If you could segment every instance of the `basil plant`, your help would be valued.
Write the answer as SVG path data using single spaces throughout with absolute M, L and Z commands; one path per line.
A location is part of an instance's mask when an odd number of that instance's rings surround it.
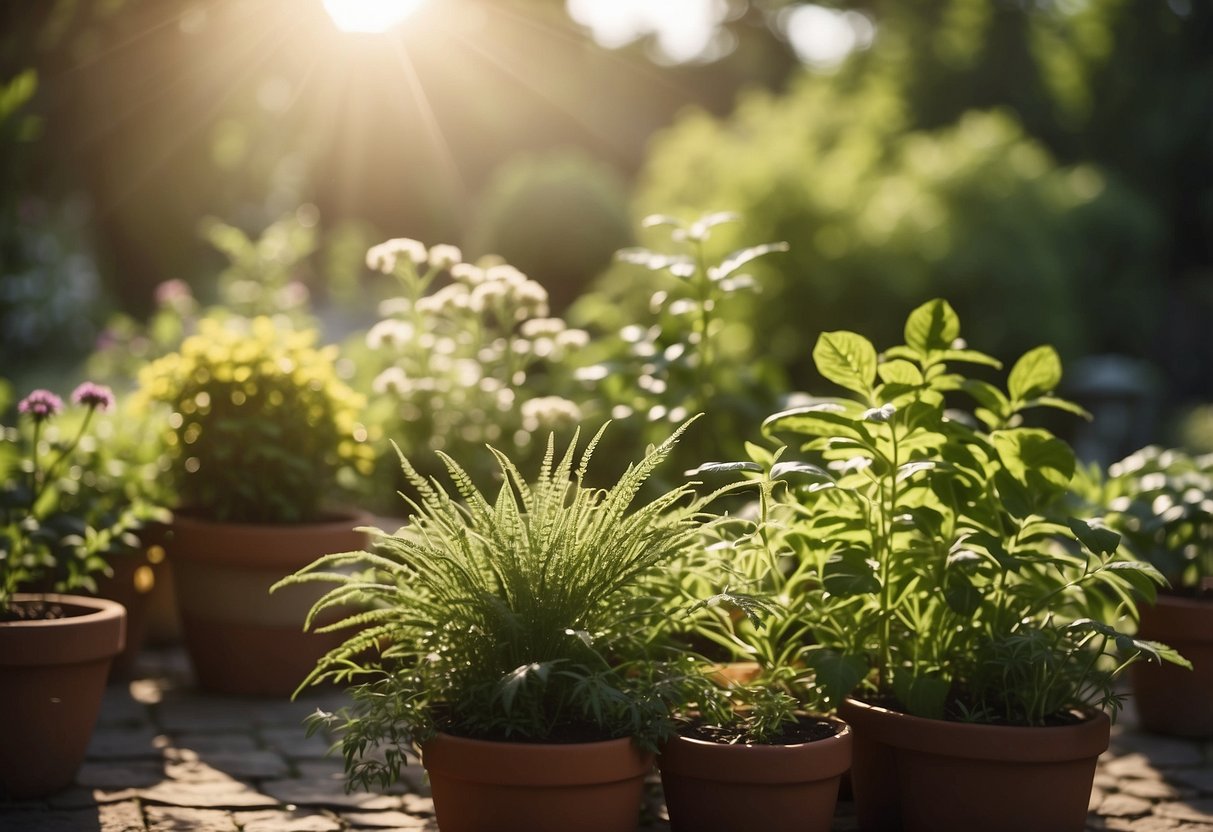
M 963 344 L 957 314 L 945 300 L 933 300 L 912 311 L 905 325 L 905 343 L 880 352 L 861 335 L 843 331 L 821 333 L 812 355 L 820 374 L 846 392 L 768 417 L 763 429 L 806 454 L 819 470 L 790 492 L 800 508 L 790 543 L 820 580 L 800 611 L 811 622 L 812 642 L 804 657 L 827 704 L 852 694 L 922 716 L 1005 724 L 1046 725 L 1098 707 L 1116 711 L 1115 678 L 1130 664 L 1141 659 L 1187 663 L 1166 646 L 1133 638 L 1118 628 L 1136 615 L 1136 599 L 1151 599 L 1164 578 L 1152 565 L 1123 558 L 1115 532 L 1066 515 L 1062 507 L 1077 461 L 1065 441 L 1030 420 L 1041 409 L 1085 415 L 1081 408 L 1053 394 L 1063 375 L 1057 352 L 1047 345 L 1031 350 L 1012 365 L 1004 387 L 987 380 L 1002 368 L 1000 362 Z

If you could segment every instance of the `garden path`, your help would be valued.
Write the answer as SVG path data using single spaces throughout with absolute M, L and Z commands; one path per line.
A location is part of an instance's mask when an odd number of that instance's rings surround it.
M 73 788 L 39 803 L 0 803 L 0 832 L 385 832 L 389 830 L 436 830 L 432 802 L 420 768 L 407 769 L 401 786 L 386 794 L 344 793 L 340 761 L 326 755 L 326 741 L 319 737 L 307 738 L 300 721 L 317 708 L 333 709 L 343 701 L 340 693 L 316 691 L 292 703 L 205 695 L 193 689 L 187 660 L 180 650 L 144 651 L 132 679 L 110 685 L 89 753 Z M 1113 730 L 1112 746 L 1100 761 L 1086 829 L 1134 832 L 1213 832 L 1213 744 L 1155 737 L 1136 731 L 1130 707 Z M 653 778 L 641 832 L 667 830 L 659 783 Z M 856 828 L 849 803 L 840 804 L 833 829 L 839 832 Z

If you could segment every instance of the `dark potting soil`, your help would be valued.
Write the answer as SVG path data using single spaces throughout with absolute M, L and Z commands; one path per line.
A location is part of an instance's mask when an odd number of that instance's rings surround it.
M 785 724 L 779 735 L 765 740 L 762 745 L 792 745 L 808 743 L 826 739 L 835 736 L 837 732 L 837 724 L 824 719 L 810 716 L 799 716 L 795 722 Z M 679 734 L 684 737 L 722 744 L 753 744 L 743 731 L 736 727 L 724 727 L 706 724 L 692 720 L 679 730 Z
M 0 622 L 29 621 L 55 620 L 69 617 L 69 613 L 60 605 L 43 601 L 23 601 L 0 610 Z

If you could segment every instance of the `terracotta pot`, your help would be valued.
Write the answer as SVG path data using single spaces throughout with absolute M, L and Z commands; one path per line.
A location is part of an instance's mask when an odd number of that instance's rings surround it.
M 1102 712 L 1083 722 L 1063 727 L 1017 727 L 973 724 L 918 718 L 847 698 L 838 712 L 851 726 L 855 736 L 851 778 L 859 826 L 866 832 L 964 832 L 979 829 L 983 832 L 1083 832 L 1097 759 L 1109 745 L 1110 721 Z
M 743 686 L 751 683 L 761 675 L 763 667 L 757 662 L 750 661 L 746 662 L 733 662 L 719 663 L 711 666 L 705 674 L 716 684 L 724 688 Z
M 150 599 L 164 569 L 163 554 L 156 560 L 145 550 L 115 556 L 110 563 L 112 575 L 98 581 L 97 596 L 119 602 L 127 610 L 126 642 L 122 652 L 114 658 L 110 671 L 111 678 L 128 677 L 146 640 Z
M 496 742 L 467 739 L 440 733 L 422 747 L 422 761 L 429 775 L 436 816 L 442 832 L 569 832 L 634 832 L 638 825 L 645 775 L 652 769 L 653 755 L 641 751 L 630 739 L 570 744 L 539 744 Z
M 340 645 L 349 634 L 304 632 L 303 624 L 312 605 L 333 586 L 324 583 L 304 584 L 269 594 L 270 586 L 325 554 L 366 549 L 367 535 L 354 529 L 365 524 L 368 517 L 352 514 L 326 522 L 285 525 L 228 524 L 203 521 L 186 515 L 175 515 L 167 545 L 186 645 L 200 687 L 218 693 L 279 697 L 289 697 L 327 651 Z
M 49 795 L 69 785 L 82 761 L 98 715 L 111 661 L 124 646 L 126 613 L 123 607 L 114 601 L 83 596 L 14 594 L 14 604 L 44 601 L 62 607 L 67 616 L 62 619 L 0 622 L 0 714 L 4 714 L 0 737 L 0 795 L 20 800 Z
M 1140 615 L 1139 637 L 1164 643 L 1176 649 L 1194 665 L 1192 671 L 1174 665 L 1139 662 L 1129 669 L 1133 695 L 1141 726 L 1147 730 L 1164 734 L 1213 739 L 1213 601 L 1159 594 L 1155 606 L 1142 605 L 1139 609 Z
M 658 759 L 671 827 L 676 832 L 827 832 L 831 828 L 841 777 L 851 764 L 852 736 L 850 728 L 840 720 L 832 720 L 838 732 L 828 739 L 792 745 L 730 745 L 677 736 L 664 746 Z
M 168 523 L 148 524 L 140 535 L 146 549 L 148 559 L 154 566 L 156 581 L 147 597 L 146 628 L 145 643 L 149 646 L 178 646 L 182 640 L 182 631 L 173 577 L 172 565 L 167 559 L 167 547 L 172 534 Z

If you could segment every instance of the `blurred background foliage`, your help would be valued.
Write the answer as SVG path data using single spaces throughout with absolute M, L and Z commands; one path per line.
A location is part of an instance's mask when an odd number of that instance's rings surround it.
M 498 253 L 541 282 L 573 322 L 604 334 L 651 320 L 652 273 L 608 260 L 611 249 L 632 243 L 639 218 L 655 210 L 692 219 L 707 211 L 738 211 L 746 222 L 720 230 L 721 248 L 787 240 L 790 252 L 753 264 L 760 294 L 731 297 L 723 313 L 738 362 L 750 350 L 779 366 L 792 388 L 820 388 L 810 371 L 809 348 L 821 329 L 853 328 L 889 344 L 907 310 L 928 297 L 950 297 L 976 346 L 1004 357 L 1051 340 L 1067 360 L 1115 352 L 1147 361 L 1163 425 L 1213 399 L 1213 7 L 1200 0 L 683 0 L 658 4 L 613 0 L 430 0 L 398 29 L 378 37 L 336 31 L 319 0 L 16 0 L 0 7 L 0 360 L 19 390 L 41 377 L 74 373 L 99 337 L 111 345 L 173 310 L 157 286 L 177 279 L 203 304 L 218 302 L 312 310 L 332 341 L 373 323 L 386 289 L 361 263 L 367 246 L 394 235 L 462 245 L 471 256 Z

